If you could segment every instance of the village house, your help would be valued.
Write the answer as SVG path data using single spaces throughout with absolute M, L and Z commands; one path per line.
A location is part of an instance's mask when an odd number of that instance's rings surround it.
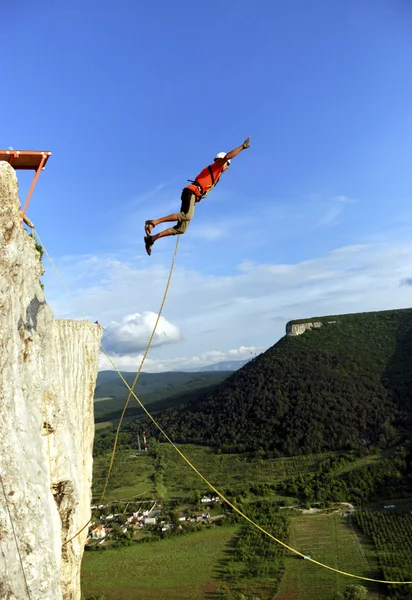
M 106 529 L 103 525 L 99 525 L 93 528 L 92 527 L 91 534 L 93 539 L 102 539 L 106 537 L 107 533 Z

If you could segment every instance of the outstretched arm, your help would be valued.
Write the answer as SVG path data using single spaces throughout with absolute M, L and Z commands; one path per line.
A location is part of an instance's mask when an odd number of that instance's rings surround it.
M 244 142 L 242 145 L 232 150 L 228 153 L 226 155 L 224 159 L 220 159 L 224 162 L 237 156 L 241 151 L 250 147 L 250 135 Z

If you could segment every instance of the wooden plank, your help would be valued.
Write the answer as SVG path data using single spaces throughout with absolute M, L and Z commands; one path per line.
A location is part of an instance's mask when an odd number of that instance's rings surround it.
M 29 151 L 7 150 L 0 150 L 0 161 L 6 161 L 10 163 L 15 170 L 37 170 L 41 163 L 43 157 L 45 157 L 44 168 L 51 153 L 50 151 Z

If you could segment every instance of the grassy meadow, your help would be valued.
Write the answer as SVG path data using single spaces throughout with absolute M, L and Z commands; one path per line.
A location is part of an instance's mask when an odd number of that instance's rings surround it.
M 94 595 L 102 594 L 108 600 L 201 600 L 212 597 L 218 588 L 219 561 L 223 559 L 228 545 L 236 533 L 237 527 L 230 526 L 210 529 L 174 538 L 161 540 L 153 543 L 135 544 L 128 547 L 98 552 L 86 552 L 82 564 L 82 593 L 84 598 Z

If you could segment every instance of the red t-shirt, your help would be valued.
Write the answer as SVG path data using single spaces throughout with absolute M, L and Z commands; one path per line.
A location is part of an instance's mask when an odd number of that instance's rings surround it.
M 213 163 L 201 171 L 201 173 L 196 177 L 195 181 L 199 183 L 201 187 L 200 187 L 193 183 L 186 187 L 195 193 L 196 198 L 196 202 L 198 202 L 209 193 L 218 182 L 223 171 L 223 167 L 225 163 L 219 160 Z

